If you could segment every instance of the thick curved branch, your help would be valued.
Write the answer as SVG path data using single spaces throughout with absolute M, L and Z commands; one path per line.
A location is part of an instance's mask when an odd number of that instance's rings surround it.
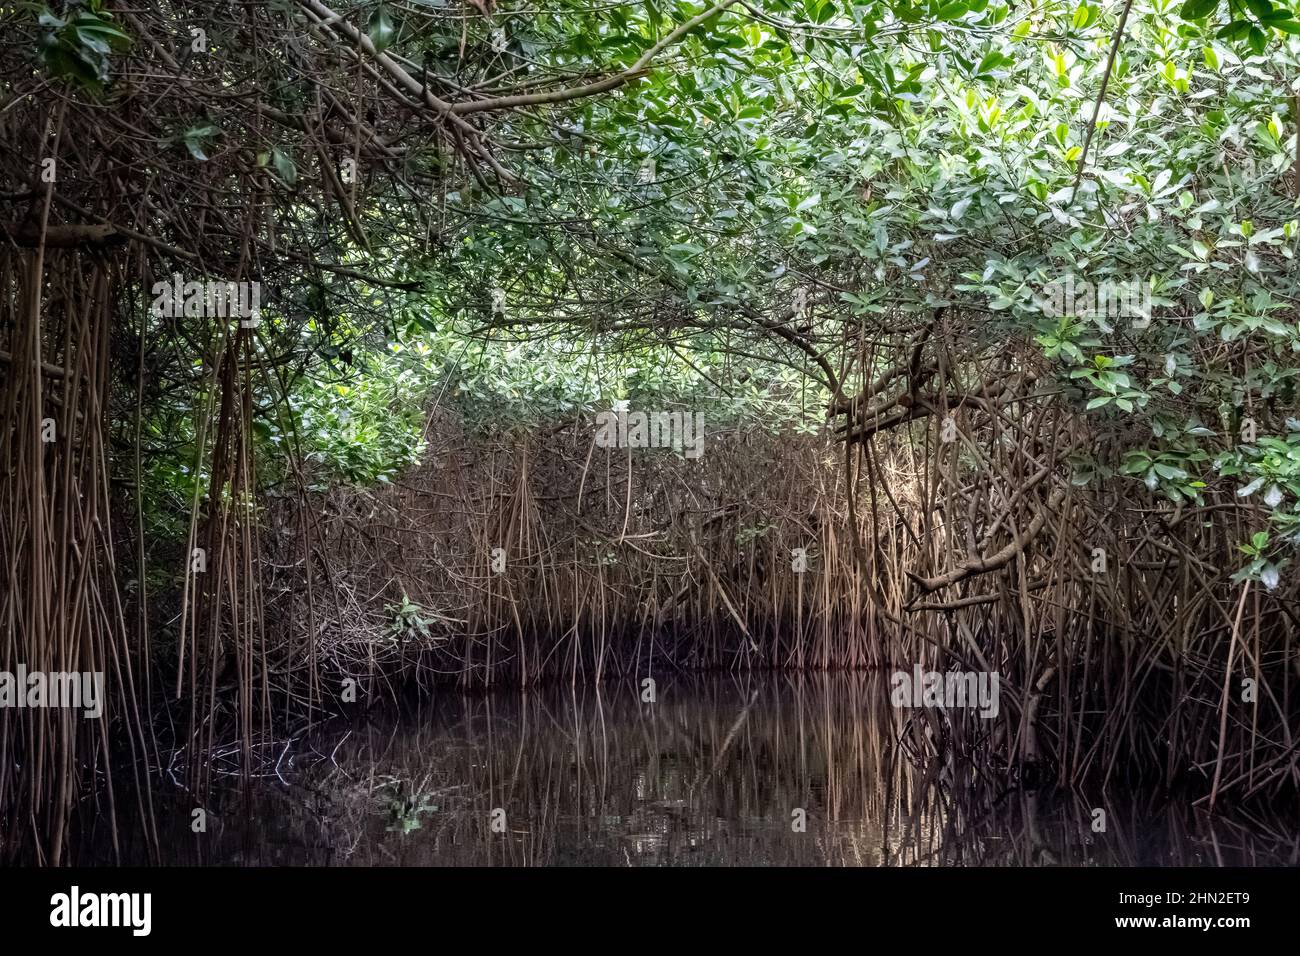
M 500 110 L 539 105 L 547 105 L 605 93 L 622 86 L 646 72 L 656 56 L 687 33 L 739 2 L 739 0 L 721 0 L 710 8 L 680 25 L 646 52 L 628 68 L 607 78 L 578 87 L 531 94 L 521 94 L 485 100 L 460 102 L 451 106 L 451 111 L 458 115 L 489 110 Z
M 1068 489 L 1061 485 L 1053 491 L 1043 508 L 1039 509 L 1023 533 L 1002 549 L 989 557 L 971 557 L 941 575 L 930 578 L 923 578 L 909 571 L 907 575 L 925 593 L 930 593 L 957 583 L 967 578 L 997 570 L 1007 565 L 1027 548 L 1037 537 L 1045 525 L 1049 513 L 1054 511 L 1063 503 Z

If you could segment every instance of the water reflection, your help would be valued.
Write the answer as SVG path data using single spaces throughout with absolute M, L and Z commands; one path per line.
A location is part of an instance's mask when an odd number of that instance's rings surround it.
M 384 865 L 840 866 L 957 865 L 1246 865 L 1295 863 L 1299 850 L 1294 826 L 1264 818 L 1212 819 L 1178 801 L 1131 795 L 1029 792 L 974 759 L 939 761 L 922 754 L 941 722 L 903 725 L 876 680 L 865 675 L 807 676 L 759 675 L 659 678 L 654 703 L 643 702 L 639 684 L 564 687 L 480 696 L 441 693 L 418 714 L 316 732 L 273 756 L 258 779 L 216 790 L 207 801 L 208 833 L 191 833 L 193 801 L 176 791 L 155 795 L 165 863 Z M 93 837 L 82 852 L 83 862 L 111 862 L 111 851 Z M 145 862 L 142 849 L 127 839 L 123 859 Z M 1093 832 L 1096 809 L 1105 809 L 1105 832 Z

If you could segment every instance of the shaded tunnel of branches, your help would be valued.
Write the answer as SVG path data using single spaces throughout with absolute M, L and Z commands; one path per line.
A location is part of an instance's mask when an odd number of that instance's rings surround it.
M 1208 488 L 1200 502 L 1169 502 L 1120 477 L 1079 484 L 1073 459 L 1083 453 L 1119 469 L 1130 423 L 1084 416 L 1038 348 L 1006 334 L 977 303 L 938 305 L 901 291 L 883 310 L 855 315 L 837 294 L 874 276 L 875 262 L 829 263 L 808 278 L 809 301 L 792 309 L 787 294 L 725 298 L 635 254 L 637 238 L 568 219 L 530 224 L 557 277 L 509 288 L 512 315 L 495 314 L 487 281 L 458 259 L 466 219 L 446 197 L 461 188 L 508 199 L 541 172 L 530 154 L 575 133 L 563 110 L 628 86 L 735 4 L 721 2 L 670 28 L 619 69 L 498 76 L 462 38 L 456 77 L 377 46 L 359 13 L 306 0 L 286 5 L 230 4 L 204 15 L 210 42 L 238 52 L 220 60 L 190 58 L 175 29 L 187 5 L 107 6 L 133 42 L 105 99 L 52 86 L 16 49 L 38 46 L 38 25 L 6 10 L 0 72 L 0 516 L 0 670 L 97 671 L 107 675 L 105 719 L 83 722 L 65 711 L 0 709 L 0 856 L 64 863 L 74 817 L 89 808 L 152 833 L 151 782 L 166 768 L 198 791 L 211 785 L 211 752 L 232 746 L 249 765 L 269 738 L 349 711 L 348 686 L 370 704 L 450 684 L 478 688 L 645 677 L 676 669 L 983 671 L 1002 675 L 1000 715 L 891 711 L 881 733 L 917 758 L 958 753 L 991 774 L 1188 786 L 1199 806 L 1277 796 L 1300 785 L 1294 582 L 1270 590 L 1231 578 L 1255 515 L 1229 485 Z M 425 399 L 422 461 L 381 487 L 322 486 L 293 435 L 270 457 L 256 435 L 264 422 L 291 420 L 290 399 L 300 381 L 339 373 L 446 286 L 474 306 L 466 338 L 499 342 L 603 338 L 611 351 L 722 352 L 728 360 L 798 370 L 820 429 L 799 431 L 740 421 L 712 434 L 700 459 L 597 447 L 590 415 L 575 413 L 496 433 L 472 428 L 439 392 Z M 176 276 L 257 282 L 267 291 L 260 323 L 213 323 L 151 313 L 154 285 Z M 144 471 L 179 448 L 194 456 L 181 533 L 166 539 L 149 533 Z M 455 19 L 423 13 L 449 50 L 477 19 L 471 6 Z M 1286 402 L 1254 411 L 1262 429 L 1283 427 Z M 222 136 L 193 131 L 197 114 Z M 1260 690 L 1243 706 L 1242 679 Z M 1245 344 L 1227 362 L 1252 361 Z

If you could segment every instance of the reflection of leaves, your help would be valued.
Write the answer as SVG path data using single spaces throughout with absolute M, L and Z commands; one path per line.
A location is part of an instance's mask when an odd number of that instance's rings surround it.
M 421 815 L 439 810 L 439 805 L 428 802 L 432 797 L 433 793 L 419 794 L 407 797 L 402 794 L 404 787 L 400 782 L 397 786 L 397 793 L 389 800 L 388 813 L 390 824 L 385 828 L 386 832 L 398 832 L 405 836 L 414 831 L 422 828 Z

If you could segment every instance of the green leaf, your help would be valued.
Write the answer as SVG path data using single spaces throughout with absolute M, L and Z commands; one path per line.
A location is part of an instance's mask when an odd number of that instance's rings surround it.
M 207 161 L 209 157 L 206 151 L 209 140 L 219 134 L 220 130 L 216 126 L 209 125 L 200 127 L 191 127 L 182 134 L 182 139 L 187 149 L 194 158 L 199 161 Z
M 985 73 L 1000 66 L 1005 65 L 1011 61 L 999 51 L 993 50 L 984 55 L 974 71 L 977 75 Z
M 376 11 L 368 24 L 367 35 L 378 51 L 382 51 L 391 45 L 395 37 L 395 28 L 392 20 L 387 11 L 386 7 L 381 5 Z
M 271 158 L 278 175 L 286 185 L 292 186 L 296 183 L 298 174 L 295 163 L 278 147 L 272 147 Z
M 1239 40 L 1248 34 L 1252 28 L 1249 20 L 1235 20 L 1219 29 L 1216 33 L 1217 37 L 1233 41 Z
M 1246 4 L 1254 16 L 1260 20 L 1266 20 L 1273 12 L 1273 6 L 1270 0 L 1246 0 Z

